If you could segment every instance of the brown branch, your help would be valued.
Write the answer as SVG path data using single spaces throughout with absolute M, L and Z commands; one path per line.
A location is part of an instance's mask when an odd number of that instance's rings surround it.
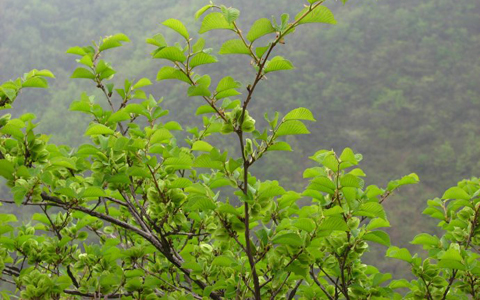
M 313 269 L 313 266 L 311 266 L 310 270 L 310 274 L 316 285 L 319 286 L 319 287 L 330 300 L 333 300 L 334 298 L 330 296 L 326 290 L 326 289 L 320 282 L 316 276 Z

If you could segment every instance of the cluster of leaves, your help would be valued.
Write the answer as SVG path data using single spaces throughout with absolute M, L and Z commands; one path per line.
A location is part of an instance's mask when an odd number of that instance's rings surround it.
M 252 165 L 270 151 L 292 151 L 284 136 L 309 133 L 305 121 L 316 121 L 308 109 L 300 107 L 283 115 L 265 116 L 269 128 L 259 129 L 248 109 L 257 86 L 268 73 L 292 69 L 294 64 L 280 56 L 272 57 L 274 49 L 304 23 L 336 23 L 333 14 L 319 1 L 309 0 L 309 4 L 291 20 L 288 14 L 281 15 L 281 21 L 262 19 L 256 21 L 245 37 L 237 24 L 240 13 L 237 9 L 210 4 L 197 11 L 197 18 L 210 11 L 203 19 L 200 33 L 221 29 L 233 32 L 236 38 L 221 45 L 219 54 L 247 55 L 252 63 L 254 76 L 240 101 L 242 84 L 230 76 L 223 77 L 212 89 L 210 76 L 198 74 L 200 66 L 218 61 L 201 37 L 194 44 L 187 29 L 179 20 L 170 19 L 162 23 L 184 38 L 185 43 L 171 46 L 160 33 L 146 41 L 156 47 L 151 57 L 170 61 L 174 65 L 161 67 L 156 80 L 177 80 L 188 84 L 188 96 L 201 98 L 206 104 L 198 108 L 197 115 L 203 115 L 203 128 L 188 128 L 185 143 L 177 140 L 172 132 L 184 130 L 179 123 L 162 119 L 169 112 L 160 106 L 162 100 L 146 94 L 142 88 L 151 84 L 150 79 L 127 80 L 117 89 L 112 81 L 116 70 L 102 58 L 106 51 L 130 41 L 123 33 L 109 36 L 91 46 L 70 48 L 67 52 L 79 56 L 78 63 L 83 65 L 74 71 L 72 77 L 90 80 L 103 92 L 108 106 L 102 106 L 85 93 L 71 105 L 71 110 L 91 115 L 92 120 L 85 132 L 92 142 L 73 149 L 48 143 L 48 137 L 34 133 L 33 115 L 28 114 L 14 120 L 7 114 L 0 124 L 0 173 L 12 190 L 14 200 L 0 200 L 4 203 L 38 207 L 43 212 L 32 215 L 33 222 L 15 228 L 16 216 L 0 213 L 0 279 L 15 286 L 22 299 L 58 299 L 66 297 L 101 297 L 131 299 L 271 298 L 334 299 L 402 298 L 395 288 L 410 288 L 412 297 L 444 298 L 476 293 L 478 256 L 469 251 L 478 244 L 478 182 L 469 182 L 448 191 L 444 199 L 459 198 L 446 207 L 445 201 L 433 200 L 426 212 L 442 219 L 441 226 L 449 232 L 436 245 L 430 241 L 436 237 L 421 235 L 412 242 L 430 247 L 430 257 L 424 261 L 410 255 L 406 249 L 389 248 L 387 256 L 410 262 L 418 281 L 400 280 L 385 284 L 392 277 L 361 261 L 371 242 L 391 246 L 388 234 L 379 228 L 390 227 L 382 204 L 398 187 L 419 182 L 415 173 L 391 182 L 385 189 L 372 185 L 365 187 L 363 171 L 356 167 L 363 157 L 347 148 L 339 155 L 332 151 L 320 150 L 310 158 L 318 165 L 305 171 L 303 176 L 311 181 L 303 192 L 287 191 L 276 181 L 261 181 L 249 172 Z M 238 138 L 238 155 L 223 152 L 209 143 L 207 138 L 217 134 L 231 134 Z M 32 71 L 23 82 L 50 74 L 46 71 Z M 269 41 L 258 46 L 254 42 L 265 40 L 268 36 Z

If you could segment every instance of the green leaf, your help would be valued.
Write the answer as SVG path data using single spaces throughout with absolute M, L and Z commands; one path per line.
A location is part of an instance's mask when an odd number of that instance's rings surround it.
M 240 14 L 240 12 L 238 9 L 234 8 L 226 8 L 226 7 L 222 5 L 221 7 L 222 13 L 226 21 L 230 24 L 237 20 Z
M 193 44 L 192 51 L 193 53 L 197 53 L 203 50 L 205 46 L 205 39 L 204 39 L 200 37 L 194 45 Z
M 114 134 L 114 131 L 110 128 L 104 125 L 100 124 L 94 124 L 94 125 L 89 127 L 85 133 L 86 136 L 101 135 L 110 135 Z
M 215 203 L 211 200 L 205 197 L 195 197 L 192 201 L 190 208 L 192 210 L 208 211 L 216 209 L 216 207 Z
M 202 15 L 209 9 L 215 6 L 211 4 L 204 6 L 195 13 L 195 19 L 198 20 L 198 18 Z
M 412 262 L 412 257 L 408 249 L 404 248 L 399 248 L 395 246 L 393 246 L 389 248 L 386 253 L 386 256 L 389 257 L 406 261 L 407 262 Z
M 234 89 L 229 89 L 231 90 L 226 90 L 222 92 L 216 94 L 215 97 L 218 100 L 229 97 L 240 95 L 241 93 Z
M 103 39 L 103 41 L 99 48 L 99 51 L 103 51 L 109 49 L 122 46 L 122 42 L 130 42 L 129 38 L 125 35 L 120 33 L 112 36 L 109 36 Z
M 272 60 L 268 62 L 264 70 L 265 73 L 274 72 L 274 71 L 289 70 L 294 69 L 294 68 L 293 64 L 289 61 L 280 56 L 275 56 Z
M 349 228 L 343 217 L 339 216 L 330 216 L 325 219 L 320 225 L 318 229 L 321 230 L 346 231 L 349 231 Z
M 386 215 L 382 205 L 376 202 L 369 202 L 362 204 L 359 209 L 359 210 L 354 213 L 355 216 L 365 216 L 370 218 L 379 217 L 383 219 L 386 219 Z
M 447 190 L 442 197 L 442 199 L 457 199 L 470 200 L 471 197 L 466 191 L 459 187 L 452 187 Z
M 384 227 L 390 227 L 390 223 L 388 221 L 381 218 L 376 218 L 372 220 L 371 220 L 367 226 L 366 228 L 367 230 L 371 230 Z
M 161 34 L 157 34 L 152 37 L 153 38 L 148 38 L 146 39 L 146 43 L 156 46 L 160 48 L 166 47 L 167 46 L 167 42 L 165 40 L 164 36 Z
M 441 255 L 440 255 L 439 259 L 444 260 L 449 260 L 462 261 L 462 255 L 461 255 L 459 250 L 453 247 L 452 248 L 453 244 L 451 244 L 449 249 L 446 251 Z
M 165 80 L 174 79 L 178 80 L 191 84 L 191 82 L 187 76 L 181 71 L 180 70 L 170 66 L 163 66 L 159 72 L 158 72 L 156 80 L 158 81 Z
M 196 86 L 192 86 L 188 88 L 188 90 L 187 95 L 191 97 L 196 96 L 203 96 L 210 97 L 211 95 L 209 88 L 203 85 L 200 85 Z
M 224 54 L 222 55 L 231 54 L 243 54 L 250 55 L 250 51 L 247 47 L 243 42 L 242 40 L 238 39 L 232 39 L 234 40 L 229 40 L 224 43 L 221 47 L 219 54 Z
M 216 88 L 216 92 L 219 93 L 231 89 L 233 89 L 241 87 L 241 84 L 237 81 L 235 81 L 232 77 L 228 76 L 223 78 L 219 81 L 219 82 Z
M 66 52 L 68 54 L 72 54 L 82 56 L 86 55 L 88 53 L 81 47 L 77 46 L 69 48 Z
M 301 107 L 291 111 L 285 115 L 284 120 L 301 120 L 316 121 L 313 116 L 313 115 L 310 110 L 309 110 L 305 108 Z
M 201 27 L 199 33 L 201 34 L 207 32 L 211 30 L 219 29 L 223 29 L 234 30 L 234 28 L 233 24 L 228 23 L 222 13 L 218 12 L 214 12 L 209 14 L 203 19 Z
M 13 180 L 14 178 L 14 166 L 11 162 L 4 159 L 0 159 L 0 175 L 8 180 Z
M 123 121 L 130 120 L 130 115 L 123 109 L 121 109 L 114 113 L 108 118 L 108 122 L 116 123 L 119 122 Z
M 295 246 L 301 246 L 303 245 L 303 241 L 301 237 L 298 234 L 294 233 L 285 233 L 287 234 L 280 235 L 275 237 L 272 241 L 273 244 L 279 244 Z
M 310 133 L 307 128 L 301 121 L 295 120 L 291 120 L 285 122 L 280 125 L 276 133 L 276 136 L 295 135 L 304 134 L 308 134 Z
M 394 280 L 387 286 L 392 289 L 405 288 L 411 288 L 412 286 L 412 284 L 408 281 L 405 279 L 402 279 L 398 280 Z
M 293 227 L 294 226 L 309 233 L 313 232 L 315 228 L 315 223 L 312 219 L 308 218 L 300 218 L 293 223 Z
M 189 40 L 189 34 L 186 28 L 182 22 L 176 19 L 171 18 L 163 22 L 162 24 L 172 29 L 177 32 L 181 35 L 187 40 Z
M 197 141 L 193 143 L 192 147 L 192 151 L 200 151 L 209 152 L 214 148 L 210 144 L 204 141 Z
M 288 143 L 284 142 L 276 142 L 276 143 L 268 147 L 267 151 L 292 151 L 292 149 L 290 145 Z
M 213 266 L 229 267 L 233 264 L 236 263 L 235 260 L 230 257 L 222 255 L 215 257 L 211 264 Z
M 137 82 L 132 88 L 133 90 L 144 87 L 145 86 L 152 85 L 152 82 L 147 78 L 143 78 L 138 81 Z
M 455 269 L 462 270 L 466 270 L 466 267 L 460 261 L 448 259 L 442 259 L 438 262 L 437 266 L 441 268 Z
M 23 82 L 22 87 L 39 88 L 48 88 L 48 83 L 46 79 L 39 77 L 32 77 Z
M 353 165 L 357 165 L 358 163 L 355 154 L 352 149 L 351 149 L 347 147 L 342 152 L 342 153 L 339 158 L 341 161 L 342 162 L 347 162 Z
M 106 192 L 101 188 L 99 187 L 95 187 L 91 186 L 93 187 L 87 187 L 84 191 L 82 195 L 82 197 L 95 197 L 93 198 L 103 197 L 107 196 Z
M 150 139 L 150 142 L 151 144 L 168 142 L 169 140 L 173 138 L 173 136 L 170 132 L 170 131 L 164 128 L 159 128 L 161 129 L 157 129 L 153 134 Z
M 45 69 L 38 71 L 38 69 L 35 73 L 36 76 L 40 76 L 44 77 L 55 78 L 54 74 L 50 71 L 46 69 Z
M 410 243 L 413 244 L 417 245 L 420 244 L 421 245 L 436 246 L 440 244 L 440 239 L 435 236 L 430 235 L 426 233 L 423 233 L 416 235 L 412 242 Z
M 337 23 L 332 12 L 326 7 L 322 5 L 318 6 L 313 10 L 306 16 L 301 20 L 297 23 L 299 24 L 312 23 L 318 23 L 335 24 Z M 310 7 L 307 7 L 301 11 L 295 18 L 295 20 L 297 20 L 306 13 L 308 12 L 309 8 Z
M 172 46 L 170 47 L 166 47 L 157 52 L 154 56 L 154 58 L 166 59 L 171 61 L 174 62 L 183 62 L 187 59 L 183 52 L 176 47 Z
M 253 43 L 254 41 L 263 36 L 268 34 L 273 33 L 276 31 L 272 25 L 270 20 L 266 18 L 263 18 L 256 20 L 250 29 L 246 37 L 249 41 Z
M 95 75 L 90 71 L 84 68 L 77 68 L 73 73 L 71 76 L 71 78 L 76 78 L 91 79 L 95 79 Z
M 200 65 L 210 64 L 218 62 L 218 60 L 216 57 L 203 52 L 201 52 L 197 54 L 192 58 L 191 58 L 189 63 L 189 67 L 194 68 Z
M 360 180 L 355 176 L 350 174 L 346 174 L 340 178 L 340 183 L 342 187 L 349 187 L 360 188 Z
M 19 140 L 22 139 L 23 139 L 24 135 L 20 127 L 10 123 L 6 125 L 0 129 L 0 133 L 14 137 Z
M 209 113 L 215 113 L 215 110 L 209 105 L 203 105 L 199 107 L 198 107 L 195 114 L 198 115 Z
M 193 162 L 193 167 L 198 168 L 219 169 L 217 170 L 223 169 L 223 165 L 222 162 L 218 161 L 214 161 L 209 154 L 203 154 L 195 159 L 194 164 Z
M 364 240 L 375 242 L 386 246 L 388 247 L 391 245 L 390 242 L 390 238 L 388 234 L 382 231 L 374 231 L 366 234 L 363 237 Z

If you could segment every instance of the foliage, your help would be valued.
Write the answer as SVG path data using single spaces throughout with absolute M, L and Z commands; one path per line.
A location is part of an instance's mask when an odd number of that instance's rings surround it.
M 240 11 L 234 8 L 212 4 L 198 10 L 196 18 L 203 17 L 200 33 L 226 29 L 236 37 L 220 46 L 219 55 L 248 55 L 255 74 L 246 86 L 228 74 L 212 86 L 212 77 L 198 73 L 204 65 L 217 63 L 218 59 L 202 37 L 194 42 L 181 20 L 169 19 L 162 24 L 177 33 L 184 42 L 171 45 L 161 33 L 146 41 L 155 47 L 151 58 L 169 61 L 158 72 L 156 80 L 176 80 L 188 85 L 187 96 L 201 98 L 206 104 L 198 108 L 197 115 L 203 115 L 203 128 L 184 128 L 176 121 L 165 121 L 168 111 L 161 107 L 162 100 L 146 93 L 143 88 L 153 83 L 147 78 L 125 79 L 123 86 L 115 86 L 111 80 L 116 74 L 115 68 L 103 58 L 106 53 L 130 41 L 124 33 L 108 36 L 90 46 L 71 48 L 66 52 L 77 56 L 79 65 L 71 77 L 91 81 L 103 94 L 108 107 L 95 103 L 95 97 L 84 93 L 69 108 L 90 116 L 91 121 L 84 133 L 92 141 L 75 148 L 49 143 L 47 136 L 35 132 L 34 115 L 26 114 L 16 119 L 7 114 L 0 118 L 0 176 L 5 177 L 14 198 L 3 203 L 37 207 L 41 213 L 34 213 L 31 223 L 15 226 L 16 216 L 0 213 L 0 279 L 12 284 L 23 299 L 56 299 L 68 297 L 100 297 L 134 299 L 178 298 L 193 299 L 266 298 L 337 299 L 402 298 L 396 289 L 408 288 L 407 298 L 452 299 L 478 295 L 479 259 L 474 251 L 479 245 L 480 182 L 475 178 L 448 190 L 442 198 L 430 201 L 425 213 L 441 220 L 439 226 L 447 232 L 442 238 L 420 233 L 413 241 L 429 250 L 429 257 L 424 260 L 404 249 L 392 247 L 388 234 L 379 228 L 390 227 L 382 203 L 400 187 L 419 182 L 415 173 L 393 181 L 384 188 L 364 184 L 365 173 L 357 167 L 363 157 L 347 148 L 338 154 L 333 151 L 320 150 L 310 157 L 317 165 L 302 174 L 311 181 L 303 192 L 287 191 L 276 181 L 261 180 L 250 173 L 252 165 L 272 151 L 292 151 L 287 136 L 309 133 L 306 123 L 316 121 L 310 110 L 300 107 L 285 114 L 265 115 L 267 128 L 261 128 L 248 110 L 258 86 L 266 77 L 294 67 L 291 61 L 273 53 L 305 23 L 336 23 L 332 13 L 319 1 L 309 0 L 309 4 L 293 18 L 284 13 L 279 20 L 260 19 L 254 22 L 247 35 L 237 25 Z M 372 242 L 387 246 L 387 256 L 409 262 L 418 281 L 390 280 L 392 276 L 362 262 L 362 257 Z M 53 77 L 52 72 L 34 70 L 21 78 L 0 86 L 1 107 L 10 108 L 22 88 L 47 87 L 46 77 Z M 238 149 L 230 154 L 207 141 L 219 134 L 235 136 L 238 141 Z M 185 132 L 189 135 L 184 141 L 175 137 Z

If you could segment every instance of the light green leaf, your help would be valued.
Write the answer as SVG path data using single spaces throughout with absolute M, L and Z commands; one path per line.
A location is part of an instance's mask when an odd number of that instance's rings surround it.
M 367 226 L 366 228 L 367 230 L 371 230 L 384 227 L 390 227 L 390 223 L 388 221 L 381 218 L 376 218 L 372 220 L 371 220 Z
M 200 31 L 198 32 L 201 34 L 207 32 L 211 30 L 219 29 L 223 29 L 234 30 L 234 28 L 233 24 L 228 23 L 222 13 L 218 12 L 214 12 L 209 14 L 203 19 Z
M 218 100 L 229 97 L 240 95 L 241 93 L 234 89 L 229 89 L 216 94 L 215 97 Z
M 197 41 L 193 46 L 192 48 L 192 52 L 195 53 L 199 52 L 203 50 L 205 46 L 205 39 L 204 39 L 200 37 Z
M 273 244 L 279 244 L 295 246 L 301 246 L 303 245 L 303 241 L 301 237 L 298 234 L 294 233 L 285 233 L 287 234 L 280 235 L 275 237 L 272 241 Z
M 114 123 L 123 121 L 130 120 L 130 115 L 123 109 L 121 109 L 114 113 L 108 118 L 108 122 L 110 122 Z
M 422 233 L 417 235 L 416 235 L 411 244 L 416 244 L 432 246 L 436 246 L 440 244 L 440 241 L 438 237 L 430 235 L 426 233 Z
M 222 5 L 221 7 L 222 13 L 226 21 L 230 24 L 237 20 L 240 14 L 240 12 L 238 9 L 234 8 L 226 8 L 226 7 Z
M 299 24 L 312 23 L 318 23 L 335 24 L 337 23 L 332 12 L 326 7 L 322 5 L 321 5 L 317 7 L 301 20 L 297 23 Z M 306 13 L 309 9 L 309 7 L 307 7 L 301 11 L 295 18 L 295 20 L 297 20 Z
M 235 261 L 235 260 L 230 257 L 222 255 L 215 257 L 211 264 L 214 266 L 229 267 L 236 262 Z
M 246 37 L 249 41 L 253 43 L 254 41 L 263 36 L 268 34 L 273 33 L 276 31 L 272 25 L 270 20 L 266 18 L 263 18 L 256 20 L 250 29 Z
M 447 190 L 442 197 L 442 199 L 457 199 L 470 200 L 471 197 L 466 191 L 459 187 L 452 187 Z
M 462 270 L 466 270 L 466 267 L 460 261 L 448 259 L 441 259 L 438 263 L 438 265 L 437 266 L 441 268 L 455 269 Z
M 145 86 L 152 85 L 152 82 L 147 78 L 143 78 L 138 81 L 137 82 L 135 85 L 133 85 L 132 89 L 136 89 L 141 88 Z
M 301 121 L 295 120 L 291 120 L 285 122 L 280 125 L 276 133 L 276 136 L 295 135 L 304 134 L 308 134 L 310 133 L 307 128 Z
M 218 60 L 216 57 L 203 52 L 201 52 L 197 54 L 192 58 L 191 58 L 189 63 L 189 67 L 194 68 L 200 65 L 210 64 L 218 62 Z
M 97 198 L 99 197 L 103 197 L 107 196 L 106 192 L 101 188 L 99 187 L 95 187 L 91 186 L 93 187 L 87 187 L 84 191 L 82 195 L 82 197 L 93 197 Z
M 232 77 L 228 76 L 221 79 L 216 88 L 216 92 L 219 93 L 220 93 L 226 90 L 233 89 L 241 87 L 241 84 L 237 81 L 235 81 Z
M 293 224 L 293 226 L 294 226 L 309 233 L 313 232 L 315 228 L 315 223 L 312 219 L 308 218 L 299 218 L 301 219 L 297 219 Z
M 50 71 L 46 69 L 42 69 L 44 70 L 36 71 L 35 74 L 36 76 L 40 76 L 45 77 L 55 78 L 54 74 Z
M 390 238 L 388 234 L 382 231 L 374 231 L 366 234 L 363 237 L 364 240 L 375 242 L 386 246 L 388 247 L 391 245 L 390 242 Z
M 269 62 L 267 64 L 264 70 L 265 74 L 266 73 L 283 70 L 289 70 L 294 69 L 294 68 L 293 64 L 289 61 L 280 56 L 276 56 Z
M 153 134 L 150 139 L 150 144 L 161 143 L 168 142 L 173 136 L 170 132 L 170 131 L 164 128 L 159 128 L 161 129 L 157 129 Z
M 343 231 L 349 231 L 349 228 L 343 217 L 339 216 L 329 216 L 331 217 L 327 217 L 321 224 L 320 223 L 319 230 L 324 230 Z
M 172 46 L 170 47 L 166 47 L 157 52 L 154 56 L 154 58 L 166 59 L 171 61 L 174 62 L 183 62 L 187 59 L 183 52 L 176 47 Z
M 346 174 L 340 178 L 340 183 L 342 187 L 349 187 L 360 188 L 360 180 L 355 176 L 350 174 Z
M 4 159 L 0 159 L 0 175 L 8 180 L 13 180 L 14 178 L 14 166 L 11 162 Z
M 171 18 L 163 22 L 162 24 L 172 29 L 177 32 L 181 35 L 187 40 L 189 39 L 189 34 L 186 28 L 182 22 L 176 19 Z
M 216 205 L 215 204 L 211 199 L 204 197 L 194 197 L 191 202 L 190 210 L 194 210 L 207 211 L 216 209 Z
M 410 263 L 412 261 L 412 257 L 408 249 L 404 248 L 399 248 L 395 246 L 393 246 L 389 248 L 386 253 L 386 257 L 389 257 L 397 259 L 403 260 Z
M 218 169 L 223 169 L 223 165 L 222 162 L 218 161 L 214 161 L 209 154 L 203 154 L 195 159 L 194 164 L 193 162 L 193 167 L 198 168 Z
M 288 143 L 284 142 L 276 142 L 276 143 L 268 147 L 267 151 L 292 151 L 292 149 L 290 145 Z
M 195 13 L 195 19 L 198 20 L 198 18 L 202 15 L 209 9 L 215 6 L 211 4 L 208 5 L 206 5 L 200 9 Z
M 203 96 L 210 97 L 211 95 L 211 93 L 207 86 L 201 85 L 197 85 L 199 86 L 192 86 L 188 88 L 187 95 L 191 97 L 196 96 Z
M 193 143 L 192 147 L 192 151 L 200 151 L 209 152 L 214 148 L 210 144 L 204 141 L 197 141 Z
M 183 129 L 182 127 L 178 122 L 174 121 L 170 121 L 164 124 L 164 128 L 169 130 L 182 131 Z
M 243 54 L 250 55 L 250 50 L 245 45 L 242 40 L 238 39 L 232 39 L 234 40 L 229 40 L 224 43 L 221 47 L 219 54 L 224 54 L 222 55 L 231 54 Z
M 130 42 L 129 38 L 125 35 L 120 33 L 112 36 L 109 36 L 103 39 L 103 41 L 99 48 L 99 51 L 103 51 L 109 49 L 122 46 L 122 42 Z
M 110 135 L 114 134 L 114 131 L 110 128 L 104 125 L 100 124 L 94 124 L 94 125 L 89 127 L 86 132 L 85 134 L 86 136 L 99 135 Z
M 453 245 L 452 243 L 450 248 L 441 255 L 440 255 L 439 259 L 444 260 L 449 260 L 462 261 L 462 255 L 461 255 L 459 250 L 453 247 L 451 246 Z
M 186 82 L 186 83 L 191 84 L 191 82 L 187 76 L 181 71 L 173 67 L 169 66 L 163 66 L 157 75 L 157 81 L 165 80 L 174 79 Z
M 32 77 L 23 82 L 22 87 L 39 88 L 48 88 L 48 84 L 47 80 L 41 77 Z
M 313 116 L 313 115 L 310 110 L 309 110 L 305 108 L 301 107 L 291 111 L 285 115 L 284 120 L 301 120 L 316 121 Z
M 345 148 L 339 158 L 340 158 L 341 162 L 347 162 L 353 165 L 359 164 L 352 149 L 348 148 Z
M 95 75 L 90 71 L 84 68 L 77 68 L 73 73 L 71 76 L 71 78 L 76 78 L 91 79 L 95 79 Z
M 152 37 L 153 38 L 148 38 L 146 39 L 146 43 L 156 46 L 160 48 L 168 46 L 167 45 L 167 43 L 163 35 L 161 34 L 157 34 Z

